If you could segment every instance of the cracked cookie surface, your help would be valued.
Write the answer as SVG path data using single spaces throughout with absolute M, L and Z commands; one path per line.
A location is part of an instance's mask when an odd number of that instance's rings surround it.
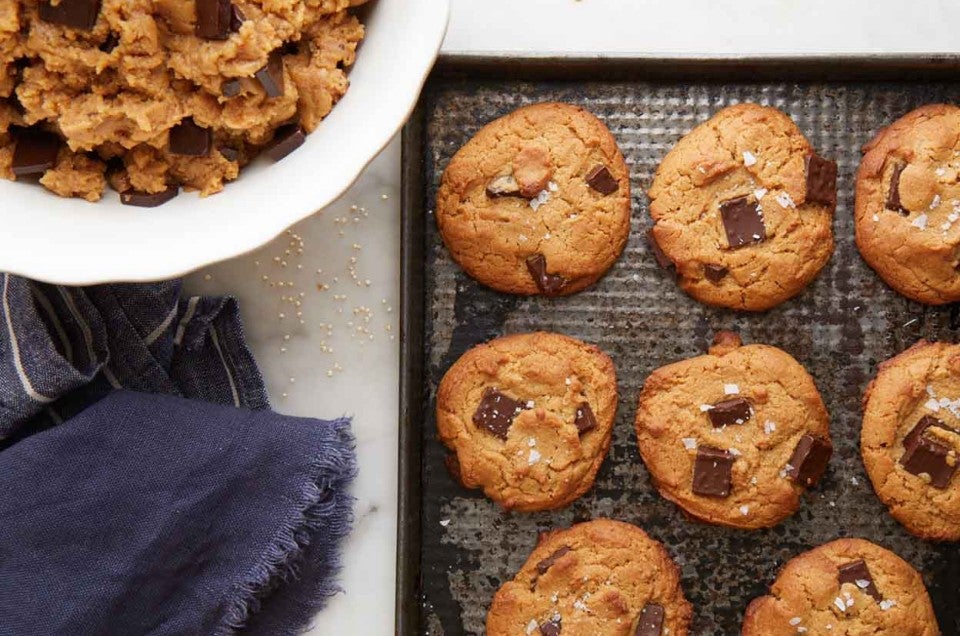
M 538 332 L 501 337 L 468 350 L 444 375 L 437 392 L 437 425 L 440 439 L 452 452 L 447 461 L 453 475 L 467 488 L 482 488 L 485 495 L 506 508 L 526 511 L 552 509 L 567 505 L 589 489 L 609 447 L 617 403 L 616 373 L 611 359 L 596 347 L 560 334 Z
M 927 304 L 942 304 L 960 300 L 960 190 L 960 107 L 932 103 L 907 114 L 882 131 L 864 147 L 864 154 L 857 174 L 855 217 L 856 243 L 865 260 L 889 286 L 908 298 Z
M 501 586 L 495 595 L 487 616 L 486 628 L 488 636 L 547 635 L 553 634 L 602 636 L 686 636 L 693 611 L 680 586 L 679 571 L 664 547 L 634 525 L 606 519 L 597 519 L 543 535 L 527 561 L 513 579 Z
M 628 168 L 612 134 L 598 118 L 580 107 L 561 103 L 543 103 L 523 107 L 484 126 L 450 161 L 445 170 L 437 196 L 436 217 L 440 233 L 454 260 L 473 278 L 499 291 L 527 295 L 564 295 L 574 293 L 595 282 L 613 265 L 625 246 L 629 232 L 631 203 Z
M 747 608 L 742 631 L 742 636 L 794 636 L 798 634 L 842 636 L 939 636 L 940 632 L 929 597 L 921 577 L 911 565 L 895 554 L 866 540 L 850 538 L 838 540 L 819 546 L 792 559 L 786 564 L 770 588 L 770 595 L 757 598 Z
M 836 205 L 836 163 L 819 157 L 794 122 L 785 114 L 773 108 L 741 103 L 724 109 L 683 137 L 661 162 L 648 193 L 653 226 L 649 238 L 663 254 L 657 258 L 662 264 L 675 269 L 679 285 L 694 298 L 707 304 L 746 310 L 766 310 L 796 295 L 813 280 L 828 261 L 833 250 L 832 220 Z
M 960 345 L 921 341 L 902 353 L 881 364 L 877 375 L 865 391 L 863 422 L 861 432 L 861 451 L 866 469 L 875 490 L 895 518 L 912 533 L 926 539 L 960 541 L 960 475 L 956 474 L 960 451 Z M 918 445 L 921 439 L 927 439 L 923 446 Z
M 797 510 L 805 488 L 815 484 L 825 470 L 831 449 L 828 414 L 812 378 L 794 358 L 776 347 L 756 344 L 743 346 L 738 336 L 729 332 L 719 332 L 708 354 L 658 368 L 648 377 L 641 392 L 635 423 L 640 453 L 660 494 L 680 506 L 688 515 L 703 521 L 736 528 L 751 529 L 774 526 Z

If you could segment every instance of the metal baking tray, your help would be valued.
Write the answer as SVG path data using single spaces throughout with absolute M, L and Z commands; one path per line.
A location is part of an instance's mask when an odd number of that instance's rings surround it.
M 749 600 L 764 593 L 785 561 L 806 549 L 842 536 L 861 536 L 894 550 L 924 574 L 944 635 L 960 635 L 960 547 L 926 542 L 908 535 L 874 495 L 858 450 L 862 392 L 880 363 L 922 338 L 956 341 L 960 325 L 960 306 L 926 307 L 897 296 L 862 261 L 853 242 L 853 180 L 863 142 L 912 107 L 935 101 L 960 102 L 959 58 L 897 58 L 693 61 L 639 60 L 446 60 L 432 75 L 403 138 L 404 160 L 401 379 L 400 520 L 398 552 L 397 634 L 483 634 L 487 607 L 498 586 L 513 576 L 533 548 L 539 532 L 601 515 L 634 523 L 665 544 L 681 568 L 683 589 L 696 610 L 692 634 L 737 635 Z M 683 134 L 727 104 L 750 100 L 782 109 L 794 119 L 819 153 L 839 162 L 839 202 L 834 224 L 836 250 L 828 265 L 804 294 L 770 311 L 757 315 L 707 307 L 686 296 L 650 254 L 644 236 L 650 222 L 645 194 L 659 161 Z M 495 293 L 472 280 L 453 263 L 442 244 L 432 215 L 435 191 L 448 160 L 484 123 L 526 104 L 551 99 L 583 105 L 609 125 L 630 165 L 633 197 L 632 230 L 626 250 L 611 271 L 594 287 L 565 299 L 524 298 Z M 717 329 L 736 329 L 746 342 L 773 344 L 793 354 L 814 376 L 831 415 L 834 456 L 821 484 L 808 492 L 798 513 L 774 529 L 749 533 L 690 522 L 654 489 L 637 451 L 633 422 L 637 397 L 646 376 L 660 365 L 703 353 Z M 436 438 L 433 396 L 444 371 L 469 347 L 499 335 L 540 329 L 565 333 L 599 345 L 616 362 L 620 399 L 612 446 L 591 491 L 564 510 L 530 514 L 505 512 L 479 494 L 456 485 L 444 467 L 445 448 Z

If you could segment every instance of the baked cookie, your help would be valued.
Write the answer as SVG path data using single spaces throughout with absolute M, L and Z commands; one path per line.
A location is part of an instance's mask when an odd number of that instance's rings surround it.
M 895 554 L 866 540 L 850 538 L 838 540 L 819 546 L 792 559 L 784 567 L 771 587 L 770 595 L 757 598 L 747 608 L 742 631 L 742 636 L 793 636 L 800 633 L 815 636 L 939 636 L 940 632 L 929 597 L 921 577 L 912 566 Z
M 861 431 L 861 451 L 868 474 L 879 497 L 888 507 L 892 515 L 912 533 L 926 539 L 960 541 L 960 475 L 956 475 L 960 454 L 960 345 L 920 341 L 908 350 L 881 364 L 877 375 L 865 391 L 863 424 Z
M 837 163 L 819 157 L 790 117 L 773 108 L 750 104 L 741 104 L 724 109 L 683 137 L 661 162 L 648 193 L 654 226 L 648 236 L 661 266 L 675 268 L 679 284 L 689 295 L 706 304 L 746 310 L 766 310 L 794 296 L 812 281 L 827 262 L 833 250 L 832 220 L 836 205 Z
M 442 178 L 436 201 L 436 218 L 442 238 L 455 261 L 473 278 L 499 291 L 518 294 L 555 296 L 572 294 L 597 281 L 613 264 L 625 246 L 629 231 L 631 202 L 628 168 L 612 134 L 598 118 L 580 107 L 559 103 L 542 103 L 519 109 L 484 126 L 450 161 Z
M 596 347 L 560 334 L 540 332 L 505 336 L 477 346 L 465 353 L 446 373 L 437 391 L 437 423 L 440 439 L 454 454 L 447 459 L 452 474 L 467 488 L 482 488 L 487 496 L 507 508 L 526 511 L 560 508 L 572 502 L 590 488 L 609 447 L 617 403 L 616 375 L 612 360 Z
M 882 131 L 864 147 L 864 154 L 857 174 L 855 217 L 856 242 L 863 257 L 888 285 L 908 298 L 927 304 L 943 304 L 960 300 L 960 223 L 960 170 L 960 108 L 951 105 L 935 104 L 921 107 L 909 113 Z
M 751 529 L 773 526 L 797 511 L 804 489 L 815 484 L 826 469 L 832 450 L 828 414 L 812 378 L 794 358 L 780 349 L 765 345 L 743 345 L 736 334 L 719 331 L 708 354 L 661 367 L 648 376 L 640 396 L 635 426 L 641 455 L 659 492 L 696 519 L 724 526 Z
M 535 549 L 514 579 L 501 586 L 495 595 L 487 615 L 486 632 L 488 636 L 556 636 L 561 634 L 591 636 L 686 636 L 693 611 L 681 590 L 678 569 L 663 546 L 637 527 L 626 523 L 604 519 L 597 519 L 543 535 Z

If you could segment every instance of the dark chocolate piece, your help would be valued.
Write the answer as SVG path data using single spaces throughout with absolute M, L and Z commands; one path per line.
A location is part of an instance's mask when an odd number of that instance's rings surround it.
M 655 259 L 661 268 L 669 270 L 675 270 L 675 264 L 666 255 L 662 250 L 656 240 L 652 227 L 647 233 L 648 244 Z
M 634 636 L 661 636 L 665 617 L 665 611 L 662 605 L 652 603 L 648 603 L 642 608 L 634 634 Z
M 210 153 L 212 141 L 212 130 L 198 126 L 192 118 L 186 118 L 170 130 L 169 139 L 169 149 L 172 154 L 191 156 L 206 156 Z
M 590 406 L 587 402 L 584 402 L 576 409 L 575 424 L 580 435 L 596 428 L 597 424 L 595 417 Z
M 10 169 L 16 177 L 41 174 L 55 165 L 61 142 L 56 135 L 35 129 L 31 129 L 23 132 L 18 135 Z
M 568 546 L 563 546 L 544 559 L 539 562 L 536 566 L 537 571 L 539 575 L 545 574 L 549 568 L 553 566 L 556 561 L 572 549 Z
M 516 179 L 511 175 L 499 175 L 491 180 L 486 187 L 486 194 L 491 197 L 516 196 L 520 196 L 520 187 Z
M 243 85 L 239 78 L 232 78 L 223 81 L 221 85 L 221 93 L 226 97 L 231 98 L 237 96 L 242 92 Z
M 704 264 L 703 269 L 705 277 L 713 283 L 719 283 L 722 279 L 726 277 L 729 271 L 727 268 L 721 265 L 713 264 Z
M 239 150 L 233 147 L 229 146 L 220 146 L 218 150 L 223 158 L 228 161 L 233 162 L 238 162 L 240 154 Z
M 619 188 L 619 184 L 606 165 L 598 164 L 589 170 L 585 177 L 587 184 L 596 191 L 604 195 L 608 195 L 616 192 Z
M 516 415 L 527 408 L 526 403 L 513 399 L 494 388 L 489 387 L 484 390 L 481 400 L 472 418 L 475 425 L 485 429 L 502 440 L 506 440 L 508 431 Z
M 912 446 L 907 448 L 900 460 L 901 465 L 909 472 L 916 475 L 926 474 L 930 476 L 930 482 L 935 488 L 946 489 L 957 468 L 956 460 L 952 466 L 948 461 L 949 447 L 934 440 L 921 435 L 917 438 Z
M 246 19 L 245 15 L 239 7 L 235 4 L 231 4 L 230 29 L 233 33 L 239 31 Z
M 301 127 L 297 124 L 289 124 L 280 127 L 275 132 L 274 138 L 264 150 L 264 153 L 274 161 L 279 161 L 287 156 L 302 145 L 305 141 L 305 135 Z
M 906 165 L 897 163 L 894 167 L 890 180 L 888 193 L 885 208 L 891 210 L 896 211 L 904 215 L 909 215 L 910 211 L 903 206 L 901 200 L 899 190 L 899 186 L 901 174 Z
M 49 23 L 87 31 L 92 30 L 95 25 L 101 9 L 101 0 L 62 0 L 54 7 L 49 0 L 41 0 L 39 7 L 39 16 L 42 21 Z
M 829 441 L 806 434 L 798 441 L 785 469 L 786 476 L 795 482 L 807 487 L 815 485 L 819 480 L 825 471 L 832 453 L 832 446 Z
M 753 412 L 752 407 L 749 401 L 743 398 L 734 398 L 714 404 L 707 413 L 714 428 L 720 428 L 729 425 L 742 424 L 751 419 Z
M 131 190 L 120 194 L 121 204 L 138 207 L 151 208 L 159 206 L 167 202 L 175 197 L 179 194 L 179 186 L 169 186 L 166 190 L 155 193 L 148 193 Z
M 883 599 L 873 580 L 872 576 L 864 560 L 863 559 L 845 564 L 839 567 L 838 572 L 838 579 L 841 586 L 847 583 L 852 584 L 864 591 L 874 598 L 878 602 Z
M 733 249 L 763 241 L 767 238 L 761 209 L 758 203 L 747 196 L 736 198 L 720 203 L 721 218 L 730 248 Z
M 547 273 L 546 257 L 542 254 L 536 254 L 529 256 L 526 261 L 527 268 L 541 293 L 548 296 L 558 295 L 567 282 L 562 276 Z
M 196 0 L 196 23 L 195 32 L 198 37 L 211 40 L 224 40 L 229 38 L 232 12 L 230 0 Z
M 541 624 L 539 628 L 541 636 L 560 636 L 561 632 L 561 622 L 559 618 L 555 620 L 551 620 Z
M 825 159 L 815 154 L 811 154 L 806 157 L 805 163 L 806 179 L 806 200 L 830 206 L 835 206 L 837 201 L 837 181 L 838 169 L 835 161 Z
M 903 444 L 905 449 L 911 448 L 926 431 L 928 428 L 935 427 L 951 432 L 960 433 L 960 432 L 948 426 L 940 420 L 930 415 L 924 415 L 918 422 L 905 438 Z
M 692 491 L 697 495 L 722 498 L 729 496 L 731 487 L 732 468 L 736 457 L 728 451 L 706 446 L 700 446 L 697 451 L 693 473 Z
M 283 95 L 285 91 L 284 67 L 282 55 L 279 50 L 274 50 L 270 55 L 268 59 L 267 64 L 255 73 L 256 78 L 262 86 L 268 97 L 275 98 Z

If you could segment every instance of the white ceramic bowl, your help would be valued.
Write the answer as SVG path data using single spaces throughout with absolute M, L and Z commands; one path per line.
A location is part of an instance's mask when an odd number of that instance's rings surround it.
M 351 88 L 301 148 L 276 164 L 260 158 L 218 194 L 204 199 L 188 191 L 162 206 L 151 210 L 120 205 L 117 194 L 109 189 L 100 203 L 60 198 L 37 186 L 0 180 L 0 270 L 45 281 L 80 285 L 114 281 L 141 281 L 167 279 L 259 247 L 295 223 L 327 205 L 345 191 L 402 126 L 414 106 L 443 39 L 449 15 L 448 0 L 373 0 L 364 21 L 368 30 L 350 74 Z

